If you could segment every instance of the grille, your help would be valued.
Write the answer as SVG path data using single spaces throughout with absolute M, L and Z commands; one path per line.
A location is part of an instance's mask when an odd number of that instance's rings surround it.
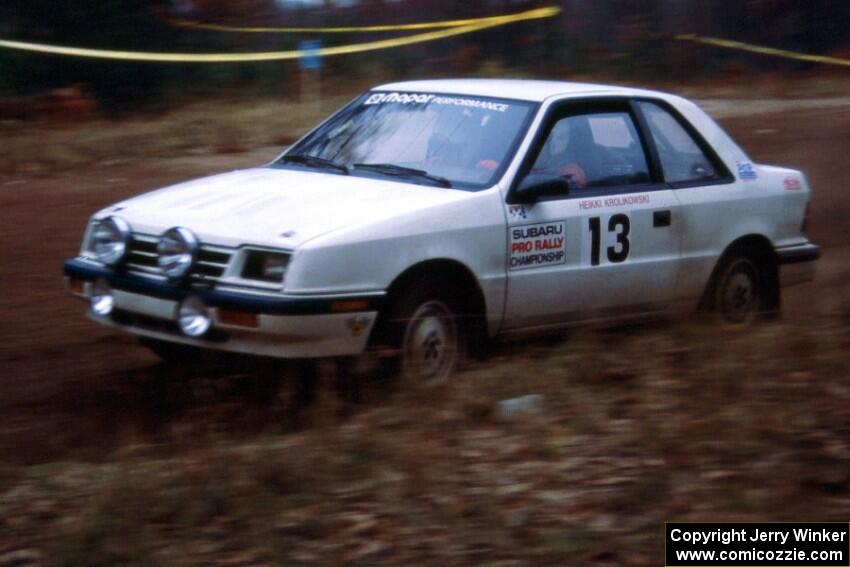
M 157 249 L 158 237 L 149 235 L 133 234 L 129 247 L 126 263 L 126 269 L 143 275 L 158 276 L 164 276 L 157 263 Z M 189 275 L 192 280 L 214 282 L 222 277 L 232 256 L 232 251 L 224 248 L 201 245 L 195 265 Z

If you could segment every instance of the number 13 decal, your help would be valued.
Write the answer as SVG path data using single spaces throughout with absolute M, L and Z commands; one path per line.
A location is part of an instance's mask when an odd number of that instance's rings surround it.
M 624 214 L 617 214 L 610 217 L 608 224 L 608 231 L 616 234 L 616 242 L 614 246 L 608 246 L 606 250 L 607 258 L 610 263 L 619 263 L 625 261 L 628 257 L 630 249 L 629 232 L 630 234 L 630 220 L 628 216 Z M 591 235 L 591 265 L 595 266 L 600 264 L 601 232 L 601 224 L 600 217 L 591 217 L 589 220 L 589 228 Z

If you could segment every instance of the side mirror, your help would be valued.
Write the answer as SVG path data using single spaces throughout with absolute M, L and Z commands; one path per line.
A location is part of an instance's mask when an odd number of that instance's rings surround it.
M 515 192 L 518 202 L 525 203 L 531 203 L 537 201 L 540 197 L 565 195 L 569 193 L 570 187 L 568 181 L 564 178 L 559 176 L 543 174 L 528 174 L 519 184 Z

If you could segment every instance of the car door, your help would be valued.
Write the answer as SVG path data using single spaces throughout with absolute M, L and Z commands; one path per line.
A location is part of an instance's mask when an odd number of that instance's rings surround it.
M 639 111 L 630 100 L 603 100 L 562 103 L 550 110 L 515 179 L 507 198 L 507 270 L 508 288 L 503 329 L 507 331 L 535 327 L 558 326 L 580 320 L 656 310 L 669 303 L 676 284 L 681 235 L 677 227 L 678 202 L 672 190 L 661 182 L 660 169 L 641 122 Z M 569 188 L 561 194 L 550 195 L 524 203 L 517 188 L 528 175 L 563 177 Z

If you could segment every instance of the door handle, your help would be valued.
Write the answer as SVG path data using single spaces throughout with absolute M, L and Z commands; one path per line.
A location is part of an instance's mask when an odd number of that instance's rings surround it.
M 653 227 L 669 227 L 671 224 L 671 210 L 660 210 L 653 212 Z

